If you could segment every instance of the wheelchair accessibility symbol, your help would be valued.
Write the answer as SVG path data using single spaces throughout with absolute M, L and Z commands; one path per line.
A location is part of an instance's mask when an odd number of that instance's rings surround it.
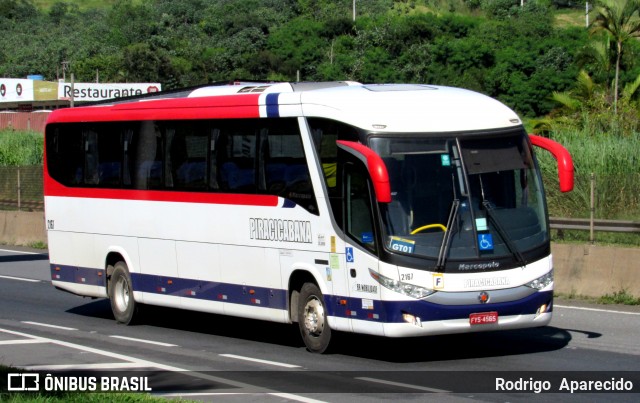
M 345 249 L 346 257 L 346 261 L 353 264 L 354 260 L 353 247 L 346 247 Z
M 479 250 L 482 251 L 489 251 L 494 249 L 493 243 L 492 236 L 491 234 L 478 234 L 478 240 Z

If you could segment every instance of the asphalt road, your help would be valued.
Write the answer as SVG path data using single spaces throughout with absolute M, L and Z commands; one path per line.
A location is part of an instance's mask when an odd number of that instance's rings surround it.
M 122 326 L 114 321 L 108 300 L 83 298 L 54 289 L 50 284 L 48 255 L 42 252 L 4 246 L 0 251 L 0 364 L 57 374 L 67 371 L 77 375 L 112 370 L 124 376 L 134 370 L 148 378 L 155 395 L 210 401 L 304 401 L 361 402 L 398 400 L 407 401 L 550 401 L 638 401 L 640 389 L 640 307 L 606 306 L 556 300 L 551 326 L 536 329 L 403 339 L 390 339 L 340 333 L 339 341 L 331 353 L 319 356 L 306 351 L 294 326 L 162 308 L 147 308 L 144 322 L 135 326 Z M 588 381 L 618 381 L 622 379 L 633 385 L 632 393 L 568 393 L 566 387 L 586 387 Z M 534 392 L 547 388 L 555 394 Z

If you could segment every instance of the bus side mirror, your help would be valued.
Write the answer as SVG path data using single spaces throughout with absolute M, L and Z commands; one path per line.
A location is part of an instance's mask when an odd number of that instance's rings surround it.
M 529 136 L 532 144 L 536 146 L 544 149 L 551 153 L 557 161 L 559 182 L 560 192 L 568 192 L 573 190 L 574 184 L 574 168 L 571 156 L 567 149 L 560 144 L 547 138 L 531 134 Z
M 357 142 L 338 140 L 337 143 L 338 147 L 350 153 L 363 162 L 367 168 L 373 185 L 377 202 L 382 203 L 391 203 L 391 191 L 389 178 L 385 163 L 379 155 L 369 148 Z

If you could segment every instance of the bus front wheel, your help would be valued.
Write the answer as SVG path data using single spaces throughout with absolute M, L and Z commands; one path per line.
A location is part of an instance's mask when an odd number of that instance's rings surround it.
M 301 335 L 308 350 L 315 353 L 323 353 L 328 348 L 331 337 L 331 330 L 327 321 L 327 314 L 324 301 L 323 296 L 316 284 L 310 283 L 305 283 L 300 291 L 298 302 L 298 322 Z
M 112 311 L 117 322 L 128 325 L 133 323 L 137 315 L 139 308 L 133 297 L 133 290 L 130 275 L 127 266 L 124 262 L 119 262 L 115 264 L 112 272 L 109 285 L 109 295 Z

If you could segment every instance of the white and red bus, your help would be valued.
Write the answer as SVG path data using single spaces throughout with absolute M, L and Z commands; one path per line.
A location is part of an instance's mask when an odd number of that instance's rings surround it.
M 549 324 L 553 306 L 553 271 L 545 195 L 531 143 L 545 147 L 557 157 L 562 191 L 573 187 L 573 167 L 569 154 L 558 143 L 526 134 L 519 116 L 497 101 L 472 91 L 428 85 L 365 85 L 351 82 L 245 84 L 205 87 L 181 93 L 54 111 L 46 125 L 45 201 L 52 280 L 54 287 L 84 296 L 109 298 L 116 321 L 129 324 L 139 317 L 141 303 L 288 323 L 297 322 L 308 350 L 323 353 L 334 330 L 399 337 L 534 327 Z

